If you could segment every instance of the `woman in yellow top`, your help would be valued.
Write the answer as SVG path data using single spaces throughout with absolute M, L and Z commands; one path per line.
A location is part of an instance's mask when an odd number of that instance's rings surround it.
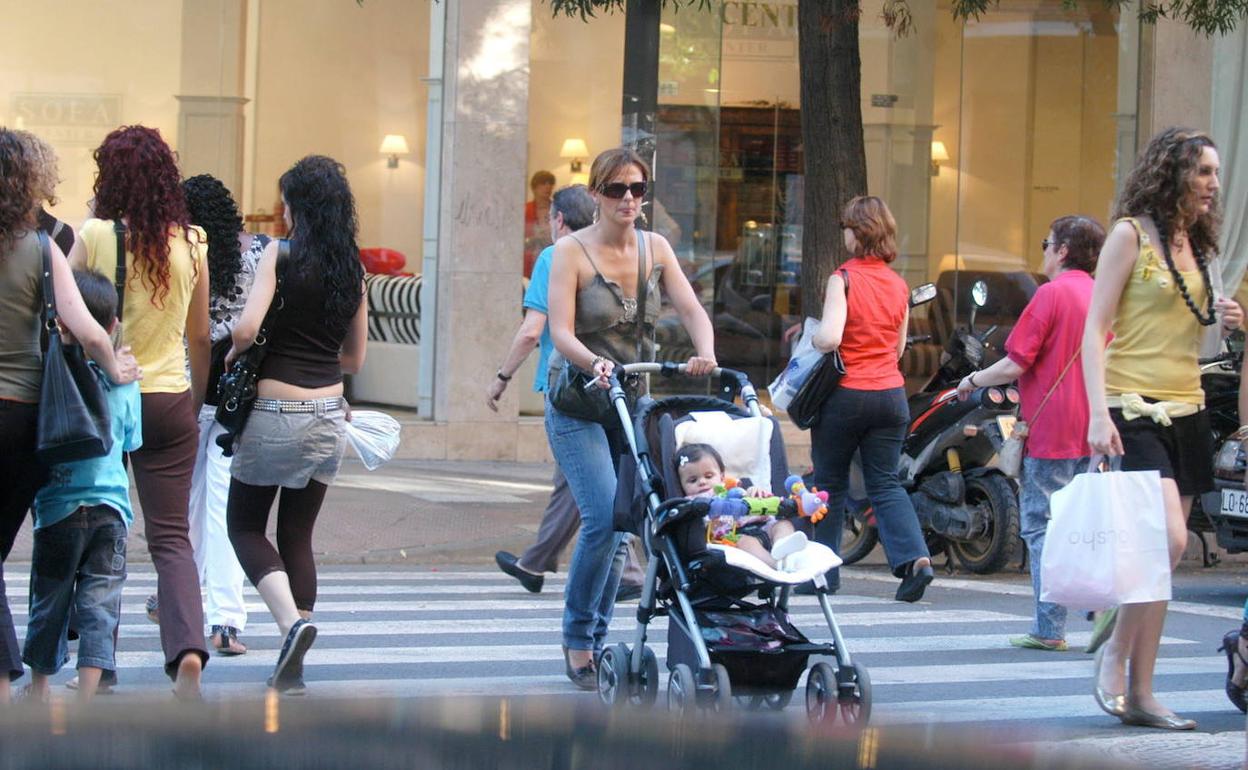
M 1152 138 L 1126 181 L 1114 212 L 1116 222 L 1101 252 L 1082 347 L 1085 383 L 1090 409 L 1088 439 L 1093 455 L 1123 456 L 1122 470 L 1156 470 L 1161 472 L 1172 568 L 1178 564 L 1186 546 L 1186 522 L 1193 496 L 1212 489 L 1211 433 L 1197 359 L 1203 330 L 1219 321 L 1226 330 L 1240 327 L 1244 312 L 1234 301 L 1216 296 L 1210 275 L 1217 266 L 1219 159 L 1215 145 L 1207 135 L 1188 129 L 1170 128 Z M 1113 634 L 1096 656 L 1094 695 L 1102 709 L 1129 724 L 1176 730 L 1195 729 L 1195 721 L 1178 717 L 1153 695 L 1153 676 L 1167 605 L 1161 602 L 1121 605 Z M 1111 330 L 1114 338 L 1107 349 L 1103 342 Z
M 198 435 L 197 413 L 203 401 L 210 356 L 209 296 L 206 237 L 202 230 L 191 225 L 174 155 L 155 129 L 127 125 L 110 133 L 94 154 L 99 169 L 94 186 L 96 218 L 86 220 L 71 254 L 71 262 L 113 276 L 118 260 L 116 222 L 124 224 L 125 266 L 121 340 L 131 346 L 145 376 L 141 383 L 143 446 L 129 455 L 142 508 L 147 542 L 158 578 L 159 618 L 166 670 L 179 697 L 198 698 L 201 670 L 207 661 L 199 580 L 188 531 L 188 508 Z M 185 362 L 188 349 L 191 375 L 188 381 Z

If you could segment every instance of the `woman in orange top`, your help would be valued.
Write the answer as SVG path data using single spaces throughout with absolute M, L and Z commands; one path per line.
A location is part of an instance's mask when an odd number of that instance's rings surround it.
M 110 133 L 94 154 L 99 169 L 95 184 L 95 218 L 86 220 L 69 258 L 75 267 L 87 266 L 112 277 L 119 259 L 125 259 L 125 292 L 121 316 L 123 342 L 130 345 L 146 375 L 141 383 L 143 446 L 129 456 L 142 509 L 147 543 L 158 576 L 159 618 L 166 673 L 175 681 L 174 693 L 183 698 L 198 698 L 201 669 L 207 661 L 200 584 L 189 537 L 188 512 L 198 433 L 197 413 L 204 397 L 210 354 L 209 302 L 206 235 L 190 221 L 176 160 L 156 129 L 128 125 Z M 117 254 L 116 221 L 124 223 L 124 254 Z M 188 350 L 191 376 L 185 375 Z
M 894 597 L 899 601 L 918 602 L 933 577 L 930 557 L 914 508 L 898 480 L 898 464 L 910 416 L 899 362 L 905 346 L 910 294 L 905 281 L 888 265 L 897 257 L 895 221 L 886 204 L 878 197 L 866 196 L 853 198 L 842 211 L 844 245 L 853 256 L 828 279 L 821 323 L 812 342 L 821 352 L 840 351 L 847 372 L 822 407 L 820 421 L 812 431 L 812 454 L 815 485 L 829 492 L 827 519 L 817 528 L 816 538 L 839 552 L 850 466 L 855 452 L 860 452 L 868 497 L 874 509 L 879 534 L 894 574 L 903 579 Z M 839 575 L 829 575 L 829 586 L 837 586 Z

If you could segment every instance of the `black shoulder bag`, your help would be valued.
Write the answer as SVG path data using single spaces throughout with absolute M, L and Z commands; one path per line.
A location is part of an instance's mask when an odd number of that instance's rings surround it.
M 271 334 L 275 328 L 278 315 L 284 303 L 282 289 L 289 256 L 289 240 L 280 238 L 275 266 L 276 285 L 272 300 L 253 343 L 218 380 L 215 420 L 227 431 L 216 439 L 225 457 L 233 456 L 235 441 L 243 430 L 255 405 L 259 370 L 266 353 Z
M 793 423 L 802 430 L 813 428 L 819 423 L 823 405 L 839 385 L 840 381 L 846 370 L 839 348 L 825 353 L 791 401 L 787 414 Z M 848 303 L 849 279 L 847 271 L 841 270 L 841 275 L 845 283 L 846 299 Z
M 563 368 L 550 392 L 550 403 L 562 413 L 567 416 L 608 425 L 615 419 L 615 410 L 610 400 L 609 391 L 592 384 L 596 377 L 565 360 Z M 646 264 L 645 231 L 637 231 L 639 267 L 638 265 L 636 361 L 642 361 L 644 328 L 648 287 Z M 621 381 L 627 395 L 630 409 L 635 404 L 640 387 L 640 379 L 631 377 Z
M 37 425 L 36 457 L 45 465 L 49 465 L 100 457 L 109 453 L 112 447 L 111 422 L 104 387 L 95 368 L 88 362 L 80 345 L 65 344 L 56 322 L 56 311 L 49 240 L 46 233 L 38 231 L 42 256 L 43 323 L 47 338 L 43 359 L 43 376 L 40 395 Z

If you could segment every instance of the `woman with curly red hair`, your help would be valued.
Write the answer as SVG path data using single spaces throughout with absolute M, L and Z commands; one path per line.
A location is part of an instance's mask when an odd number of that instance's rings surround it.
M 130 455 L 150 553 L 158 576 L 159 618 L 166 670 L 179 697 L 198 697 L 201 671 L 207 660 L 199 579 L 188 531 L 188 509 L 198 436 L 197 412 L 204 399 L 210 357 L 209 284 L 206 262 L 207 238 L 201 228 L 192 227 L 174 154 L 155 129 L 128 125 L 110 133 L 93 155 L 99 170 L 94 184 L 95 216 L 84 223 L 70 261 L 113 277 L 120 256 L 124 259 L 124 296 L 121 306 L 122 338 L 132 349 L 145 373 L 141 384 L 143 447 Z M 124 241 L 124 257 L 118 254 L 118 231 Z M 185 362 L 188 348 L 191 375 L 188 381 Z

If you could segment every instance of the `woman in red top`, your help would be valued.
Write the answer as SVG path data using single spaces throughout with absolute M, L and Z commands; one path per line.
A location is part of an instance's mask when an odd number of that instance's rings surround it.
M 816 538 L 839 552 L 850 465 L 855 452 L 860 452 L 867 493 L 874 510 L 879 534 L 894 574 L 902 579 L 895 599 L 910 602 L 918 601 L 933 578 L 930 556 L 913 506 L 897 479 L 901 451 L 910 416 L 898 362 L 904 350 L 909 309 L 909 290 L 904 280 L 888 266 L 897 257 L 895 220 L 885 203 L 877 197 L 867 196 L 853 198 L 844 209 L 841 221 L 846 248 L 854 256 L 828 279 L 821 324 L 812 340 L 815 348 L 826 353 L 839 348 L 846 370 L 839 386 L 823 404 L 820 421 L 812 431 L 812 458 L 814 462 L 814 484 L 829 491 L 828 516 L 816 531 Z M 836 586 L 839 576 L 829 575 L 829 585 Z

